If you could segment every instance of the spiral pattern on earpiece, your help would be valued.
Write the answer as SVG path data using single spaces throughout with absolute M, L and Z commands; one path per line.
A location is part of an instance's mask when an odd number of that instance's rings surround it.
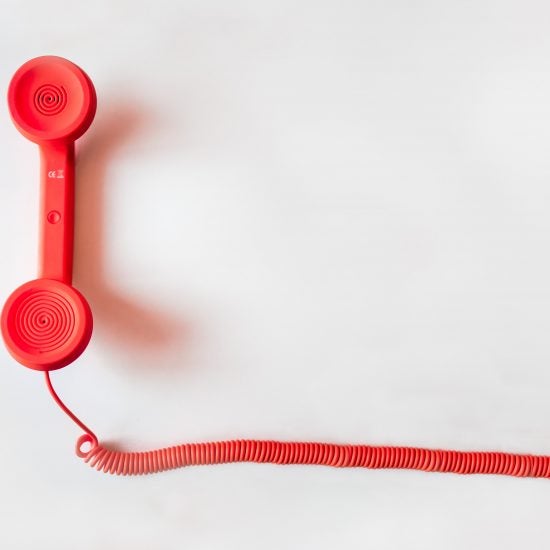
M 28 350 L 35 350 L 40 353 L 44 353 L 56 350 L 64 346 L 71 338 L 75 330 L 76 321 L 74 308 L 64 295 L 50 290 L 35 290 L 28 293 L 21 298 L 14 313 L 15 327 L 15 334 L 20 346 Z
M 38 112 L 47 116 L 58 114 L 65 108 L 67 100 L 67 94 L 64 87 L 51 84 L 44 84 L 37 89 L 34 95 L 34 104 Z

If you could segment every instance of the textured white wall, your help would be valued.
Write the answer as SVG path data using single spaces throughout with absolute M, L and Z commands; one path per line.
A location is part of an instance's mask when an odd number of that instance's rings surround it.
M 0 92 L 20 64 L 34 55 L 59 54 L 79 63 L 95 81 L 99 101 L 96 122 L 79 144 L 75 283 L 90 300 L 97 322 L 92 344 L 78 363 L 52 375 L 59 392 L 103 438 L 134 450 L 211 438 L 255 437 L 417 445 L 550 453 L 550 154 L 550 6 L 544 1 L 165 1 L 0 1 Z M 249 465 L 187 469 L 147 478 L 108 478 L 89 469 L 73 457 L 73 442 L 79 433 L 51 402 L 40 375 L 14 364 L 2 347 L 0 351 L 0 546 L 10 550 L 180 549 L 371 548 L 382 549 L 547 548 L 550 492 L 546 481 Z M 4 103 L 0 105 L 0 256 L 1 299 L 35 273 L 38 151 L 13 129 Z

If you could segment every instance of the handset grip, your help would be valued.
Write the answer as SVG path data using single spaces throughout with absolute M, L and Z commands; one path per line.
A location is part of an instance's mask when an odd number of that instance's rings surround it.
M 74 141 L 59 140 L 40 143 L 41 168 L 40 233 L 39 258 L 39 274 L 40 278 L 53 279 L 71 285 L 72 279 L 74 228 L 74 149 Z
M 87 346 L 93 329 L 93 320 L 90 306 L 80 292 L 72 286 L 73 246 L 74 235 L 75 163 L 74 143 L 90 126 L 96 110 L 96 94 L 91 80 L 78 66 L 63 58 L 52 56 L 41 56 L 25 63 L 14 74 L 8 89 L 8 102 L 13 122 L 21 133 L 39 146 L 41 155 L 39 277 L 20 286 L 8 297 L 0 316 L 1 333 L 11 355 L 20 363 L 35 370 L 48 371 L 65 367 L 77 359 Z

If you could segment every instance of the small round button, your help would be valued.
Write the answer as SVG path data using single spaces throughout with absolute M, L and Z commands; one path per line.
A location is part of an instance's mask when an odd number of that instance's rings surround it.
M 52 224 L 58 224 L 61 219 L 61 214 L 57 211 L 53 210 L 48 213 L 47 218 L 48 222 Z

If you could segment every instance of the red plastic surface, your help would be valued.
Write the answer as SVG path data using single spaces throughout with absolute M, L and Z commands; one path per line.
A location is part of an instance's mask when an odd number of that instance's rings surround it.
M 39 370 L 53 370 L 66 366 L 77 358 L 88 344 L 92 329 L 92 316 L 89 306 L 81 294 L 72 287 L 75 165 L 74 141 L 86 131 L 94 118 L 96 107 L 96 94 L 90 79 L 80 68 L 67 60 L 56 56 L 44 56 L 30 60 L 18 69 L 10 82 L 8 100 L 12 120 L 22 134 L 39 145 L 41 162 L 40 240 L 39 253 L 39 279 L 22 285 L 7 300 L 1 316 L 1 327 L 4 340 L 12 356 L 25 366 Z
M 5 343 L 12 356 L 23 365 L 36 370 L 53 370 L 61 368 L 69 364 L 79 357 L 90 341 L 93 323 L 90 307 L 80 292 L 67 284 L 55 280 L 42 278 L 25 283 L 12 293 L 3 308 L 1 320 L 2 331 Z

